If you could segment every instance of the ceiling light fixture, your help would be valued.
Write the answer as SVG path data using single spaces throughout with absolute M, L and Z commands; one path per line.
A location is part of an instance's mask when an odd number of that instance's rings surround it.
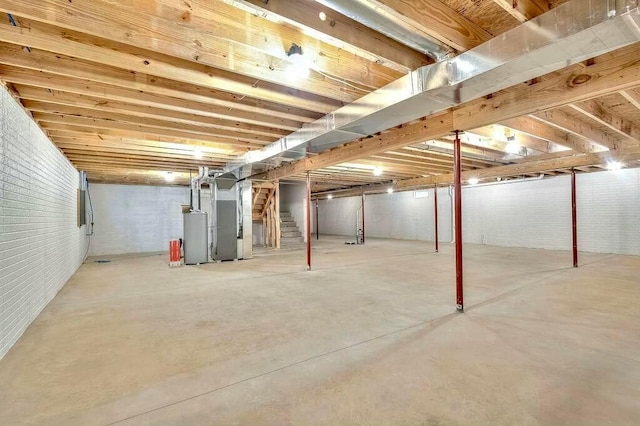
M 324 11 L 323 13 L 322 10 L 319 14 L 319 19 L 324 22 L 324 20 L 325 22 L 327 17 Z
M 614 161 L 612 161 L 607 164 L 607 169 L 612 171 L 619 170 L 623 167 L 623 164 L 620 162 Z
M 327 199 L 331 200 L 333 197 L 333 195 L 332 194 L 328 194 Z
M 391 187 L 390 186 L 387 190 L 387 194 L 388 193 L 390 194 L 394 192 L 393 188 Z
M 376 166 L 372 171 L 374 176 L 381 176 L 383 174 L 383 170 L 380 166 Z
M 301 80 L 308 78 L 309 74 L 309 67 L 303 55 L 302 48 L 298 45 L 293 42 L 287 53 L 289 65 L 286 71 L 288 77 L 294 81 Z
M 522 148 L 519 143 L 515 140 L 515 136 L 511 136 L 508 140 L 507 144 L 505 148 L 506 152 L 510 154 L 520 154 Z
M 173 172 L 166 172 L 165 175 L 165 180 L 168 182 L 173 182 L 175 178 L 175 174 L 174 176 Z
M 473 177 L 469 179 L 468 182 L 471 185 L 475 185 L 479 183 L 479 179 L 475 177 Z

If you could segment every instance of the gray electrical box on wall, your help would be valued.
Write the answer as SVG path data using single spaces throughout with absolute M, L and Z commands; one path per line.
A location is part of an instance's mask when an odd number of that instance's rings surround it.
M 80 227 L 86 224 L 86 191 L 78 188 L 77 195 L 77 226 Z
M 80 227 L 86 224 L 86 199 L 87 179 L 87 175 L 85 171 L 79 171 L 79 188 L 77 192 L 77 226 Z

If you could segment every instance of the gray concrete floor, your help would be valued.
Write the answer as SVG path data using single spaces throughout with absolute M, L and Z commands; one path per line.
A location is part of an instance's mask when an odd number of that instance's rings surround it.
M 581 268 L 570 268 L 571 253 L 468 245 L 465 249 L 465 314 L 455 313 L 452 245 L 443 244 L 440 254 L 434 254 L 430 243 L 369 239 L 366 246 L 345 246 L 342 238 L 324 237 L 314 249 L 314 271 L 306 272 L 303 252 L 264 252 L 252 260 L 168 269 L 166 256 L 118 257 L 106 265 L 89 262 L 82 267 L 0 363 L 0 424 L 161 425 L 410 424 L 423 425 L 637 425 L 640 421 L 640 257 L 581 253 Z

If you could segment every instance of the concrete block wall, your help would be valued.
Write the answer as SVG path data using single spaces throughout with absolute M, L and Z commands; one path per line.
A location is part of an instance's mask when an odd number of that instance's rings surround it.
M 550 179 L 525 181 L 517 183 L 483 186 L 466 186 L 463 192 L 463 238 L 466 243 L 560 250 L 569 250 L 572 246 L 571 217 L 570 176 L 559 176 Z M 577 176 L 580 181 L 583 176 Z
M 571 227 L 570 176 L 557 177 L 496 185 L 464 186 L 463 191 L 463 238 L 466 243 L 560 250 L 570 250 L 572 245 Z M 578 242 L 580 251 L 640 255 L 640 168 L 577 175 L 578 231 Z M 433 224 L 433 190 L 429 190 L 429 198 L 415 198 L 413 191 L 367 196 L 365 210 L 367 236 L 371 237 L 430 241 L 434 239 Z M 350 236 L 354 234 L 356 212 L 360 205 L 360 196 L 319 201 L 319 233 Z M 439 216 L 439 239 L 446 242 L 452 240 L 451 217 L 451 199 L 448 194 L 448 188 L 440 188 L 438 194 Z
M 0 359 L 4 356 L 42 310 L 53 298 L 80 266 L 86 253 L 86 226 L 77 227 L 77 190 L 79 186 L 79 173 L 59 151 L 7 91 L 0 85 L 0 226 Z
M 578 241 L 580 249 L 585 251 L 640 255 L 640 169 L 628 169 L 622 170 L 581 175 L 577 176 Z
M 94 212 L 94 234 L 91 238 L 89 255 L 94 256 L 115 254 L 168 251 L 169 240 L 183 238 L 183 222 L 181 205 L 189 203 L 189 187 L 97 184 L 89 184 Z M 203 206 L 208 208 L 208 198 L 202 197 Z
M 416 198 L 414 191 L 396 192 L 397 193 L 367 195 L 365 205 L 365 225 L 366 235 L 370 237 L 415 240 L 433 241 L 435 237 L 433 216 L 434 212 L 433 189 L 426 191 L 427 196 L 422 198 Z M 335 234 L 355 237 L 356 227 L 356 216 L 361 206 L 361 197 L 351 197 L 335 199 L 319 199 L 319 218 L 320 234 Z M 451 241 L 451 230 L 450 201 L 447 188 L 438 188 L 439 217 L 438 232 L 440 241 Z

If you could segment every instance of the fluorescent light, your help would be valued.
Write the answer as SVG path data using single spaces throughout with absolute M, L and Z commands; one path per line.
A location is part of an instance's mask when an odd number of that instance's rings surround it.
M 391 194 L 394 191 L 392 187 L 390 187 L 387 189 L 387 193 Z
M 607 163 L 607 169 L 610 170 L 620 170 L 623 166 L 624 165 L 620 162 L 614 161 Z
M 469 179 L 468 178 L 468 183 L 471 185 L 475 185 L 479 183 L 479 179 L 474 177 L 473 177 Z
M 373 174 L 376 176 L 381 176 L 383 173 L 383 169 L 381 167 L 377 166 L 373 169 Z
M 166 172 L 165 176 L 165 180 L 168 182 L 173 182 L 175 178 L 175 175 L 171 172 Z
M 199 160 L 200 159 L 202 159 L 203 155 L 202 151 L 199 149 L 195 149 L 193 153 L 194 157 L 195 158 Z
M 333 197 L 333 195 L 332 194 L 328 194 L 327 199 L 331 200 Z

